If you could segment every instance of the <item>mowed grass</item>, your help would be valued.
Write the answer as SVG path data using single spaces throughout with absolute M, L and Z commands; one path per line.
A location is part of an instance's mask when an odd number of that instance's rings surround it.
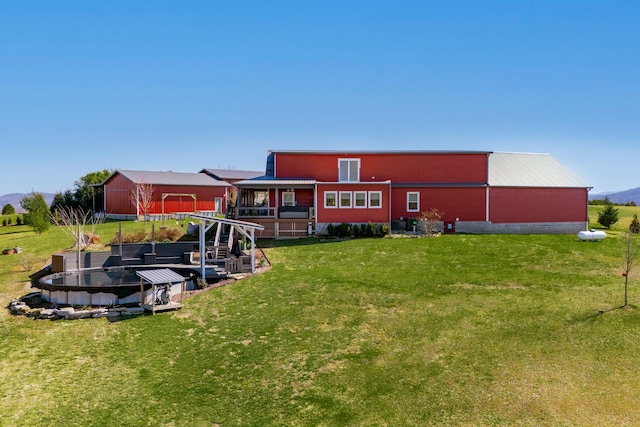
M 263 242 L 272 267 L 269 271 L 190 298 L 183 310 L 154 316 L 143 316 L 112 323 L 102 319 L 50 322 L 2 315 L 0 323 L 0 425 L 131 425 L 219 426 L 526 425 L 634 425 L 640 417 L 640 397 L 635 390 L 640 381 L 640 291 L 636 274 L 631 279 L 631 307 L 620 309 L 623 299 L 621 227 L 602 242 L 580 242 L 574 235 L 499 236 L 451 235 L 419 239 L 363 239 L 325 242 L 314 240 Z M 7 274 L 0 291 L 8 295 L 20 291 L 12 282 L 26 273 Z

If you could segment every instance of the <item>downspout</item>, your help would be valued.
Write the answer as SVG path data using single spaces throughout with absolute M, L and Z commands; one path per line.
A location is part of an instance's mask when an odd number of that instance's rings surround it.
M 387 200 L 388 206 L 388 221 L 389 233 L 391 233 L 392 210 L 392 205 L 391 201 L 392 193 L 391 181 L 389 181 L 388 202 Z
M 486 204 L 485 220 L 487 223 L 490 222 L 490 184 L 491 186 L 490 179 L 490 159 L 491 153 L 487 153 L 487 163 L 486 190 L 486 199 L 485 206 Z
M 490 190 L 490 188 L 487 184 L 486 191 L 486 215 L 485 220 L 486 222 L 490 222 L 490 208 L 489 204 L 490 198 L 489 194 Z

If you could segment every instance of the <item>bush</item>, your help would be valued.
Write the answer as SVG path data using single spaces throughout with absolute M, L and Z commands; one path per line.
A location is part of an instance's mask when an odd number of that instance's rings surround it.
M 346 237 L 350 236 L 352 231 L 352 225 L 348 223 L 344 222 L 339 224 L 336 228 L 336 235 L 339 237 Z
M 7 226 L 7 219 L 3 219 L 2 222 L 2 226 Z
M 375 223 L 371 222 L 369 222 L 366 226 L 365 232 L 366 236 L 371 237 L 372 237 L 376 236 L 377 232 L 377 226 Z
M 160 227 L 160 229 L 155 233 L 156 241 L 169 241 L 174 242 L 181 238 L 183 234 L 181 230 L 176 228 L 164 227 Z
M 23 222 L 22 217 L 23 216 L 18 215 L 16 218 L 16 224 L 18 225 L 22 225 Z
M 383 237 L 389 235 L 390 233 L 390 228 L 388 224 L 384 223 L 380 225 L 380 233 Z

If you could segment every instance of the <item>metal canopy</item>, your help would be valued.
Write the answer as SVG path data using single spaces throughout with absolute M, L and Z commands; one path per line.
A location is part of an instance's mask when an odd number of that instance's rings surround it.
M 156 286 L 156 284 L 179 283 L 186 281 L 184 277 L 170 269 L 164 268 L 165 269 L 145 270 L 139 270 L 135 273 L 146 282 Z
M 197 214 L 189 214 L 186 216 L 201 220 L 200 221 L 199 234 L 199 243 L 200 261 L 201 275 L 202 279 L 206 279 L 205 256 L 206 247 L 205 236 L 206 232 L 214 223 L 227 224 L 233 227 L 250 240 L 251 244 L 251 272 L 255 273 L 255 230 L 264 230 L 264 226 L 259 224 L 250 222 L 223 218 L 209 217 Z M 206 223 L 210 223 L 209 225 L 205 227 Z

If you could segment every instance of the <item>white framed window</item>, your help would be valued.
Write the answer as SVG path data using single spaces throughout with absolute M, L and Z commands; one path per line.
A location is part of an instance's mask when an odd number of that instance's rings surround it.
M 295 192 L 283 192 L 282 195 L 282 206 L 295 206 Z
M 382 208 L 382 202 L 381 204 L 382 196 L 382 192 L 380 191 L 372 191 L 370 192 L 369 193 L 369 205 L 368 203 L 369 208 Z
M 324 207 L 327 208 L 337 208 L 337 192 L 333 191 L 325 191 L 324 194 Z
M 360 159 L 338 159 L 339 178 L 339 182 L 359 182 L 360 164 Z
M 356 191 L 352 194 L 354 194 L 354 208 L 366 208 L 367 206 L 367 192 L 365 191 Z
M 352 192 L 344 192 L 340 191 L 339 194 L 340 198 L 340 202 L 339 207 L 342 208 L 351 208 L 352 206 Z
M 419 212 L 420 210 L 420 193 L 418 192 L 408 192 L 407 195 L 407 212 Z

